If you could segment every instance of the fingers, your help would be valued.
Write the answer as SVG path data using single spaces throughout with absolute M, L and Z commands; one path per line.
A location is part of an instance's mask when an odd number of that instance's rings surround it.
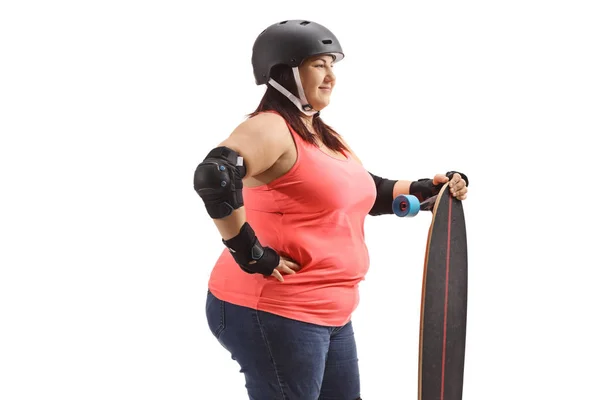
M 296 271 L 287 266 L 282 266 L 280 265 L 275 269 L 283 273 L 288 274 L 295 274 L 296 272 Z
M 273 276 L 278 280 L 281 282 L 285 281 L 284 280 L 280 272 L 276 269 L 275 269 L 271 275 L 272 276 Z
M 451 179 L 451 185 L 459 183 L 462 179 L 461 175 L 457 173 L 454 173 Z
M 466 186 L 459 190 L 453 189 L 451 189 L 451 193 L 452 195 L 460 200 L 462 200 L 466 199 L 468 190 Z
M 436 174 L 433 179 L 433 184 L 436 185 L 443 184 L 449 181 L 449 188 L 452 196 L 456 197 L 460 200 L 466 199 L 468 189 L 466 185 L 466 182 L 459 173 L 454 173 L 450 179 L 444 174 Z
M 461 177 L 459 174 L 455 174 L 449 184 L 450 189 L 456 191 L 460 190 L 464 187 L 466 187 L 466 183 Z
M 450 191 L 452 195 L 460 200 L 466 199 L 468 190 L 466 183 L 464 179 L 462 179 L 461 174 L 455 173 L 452 178 L 449 184 Z
M 289 259 L 282 259 L 282 264 L 290 269 L 295 271 L 299 271 L 300 269 L 300 265 L 295 262 Z
M 433 184 L 435 185 L 442 184 L 448 182 L 449 178 L 444 174 L 436 174 L 433 179 Z
M 280 264 L 276 268 L 271 275 L 277 279 L 281 282 L 285 281 L 282 274 L 294 274 L 300 270 L 300 266 L 295 262 L 289 259 L 280 256 Z

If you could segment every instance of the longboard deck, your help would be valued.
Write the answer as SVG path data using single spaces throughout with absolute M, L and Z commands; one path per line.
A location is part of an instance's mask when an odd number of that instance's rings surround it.
M 466 230 L 462 202 L 452 197 L 447 182 L 440 191 L 435 202 L 425 258 L 422 293 L 419 356 L 419 400 L 462 400 L 466 335 L 467 307 L 468 265 Z

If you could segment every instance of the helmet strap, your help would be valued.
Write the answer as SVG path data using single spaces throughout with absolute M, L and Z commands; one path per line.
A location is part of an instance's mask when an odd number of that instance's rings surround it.
M 299 71 L 297 66 L 292 68 L 296 84 L 300 98 L 298 98 L 277 82 L 272 79 L 273 78 L 269 79 L 268 83 L 285 96 L 296 105 L 298 109 L 306 115 L 311 116 L 317 114 L 318 112 L 312 108 L 312 107 L 308 102 L 305 95 L 301 81 Z

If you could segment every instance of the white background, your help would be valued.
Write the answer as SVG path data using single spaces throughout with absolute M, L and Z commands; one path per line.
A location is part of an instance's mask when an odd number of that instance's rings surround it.
M 140 1 L 91 2 L 5 1 L 0 8 L 0 230 L 0 399 L 246 399 L 240 370 L 209 332 L 203 310 L 210 269 L 223 246 L 192 185 L 193 170 L 203 157 L 255 108 L 265 88 L 254 85 L 250 61 L 252 41 L 268 25 L 286 19 L 310 19 L 330 27 L 342 42 L 347 58 L 336 66 L 338 84 L 323 118 L 344 135 L 370 171 L 392 179 L 418 179 L 453 169 L 467 172 L 472 184 L 465 204 L 470 255 L 470 294 L 464 400 L 527 399 L 599 399 L 596 381 L 600 371 L 598 272 L 598 144 L 600 99 L 599 14 L 591 1 L 500 1 L 316 3 L 269 1 L 252 2 Z M 416 399 L 418 326 L 423 252 L 430 217 L 423 215 L 408 221 L 389 216 L 368 219 L 365 227 L 373 265 L 361 289 L 362 301 L 354 317 L 362 377 L 363 399 Z

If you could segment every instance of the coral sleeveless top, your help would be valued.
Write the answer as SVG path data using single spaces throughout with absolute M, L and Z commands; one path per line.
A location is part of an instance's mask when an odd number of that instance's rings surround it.
M 360 163 L 347 154 L 345 160 L 336 159 L 305 141 L 287 124 L 297 148 L 297 160 L 291 170 L 268 184 L 252 188 L 244 187 L 242 191 L 248 222 L 254 230 L 262 245 L 271 247 L 281 255 L 287 256 L 299 263 L 301 269 L 294 274 L 282 274 L 284 282 L 257 274 L 247 274 L 236 264 L 227 249 L 223 250 L 210 275 L 209 289 L 217 298 L 234 304 L 268 312 L 296 320 L 327 326 L 341 326 L 348 322 L 359 301 L 358 285 L 364 278 L 369 266 L 369 255 L 364 239 L 364 220 L 375 201 L 376 189 L 373 179 Z

